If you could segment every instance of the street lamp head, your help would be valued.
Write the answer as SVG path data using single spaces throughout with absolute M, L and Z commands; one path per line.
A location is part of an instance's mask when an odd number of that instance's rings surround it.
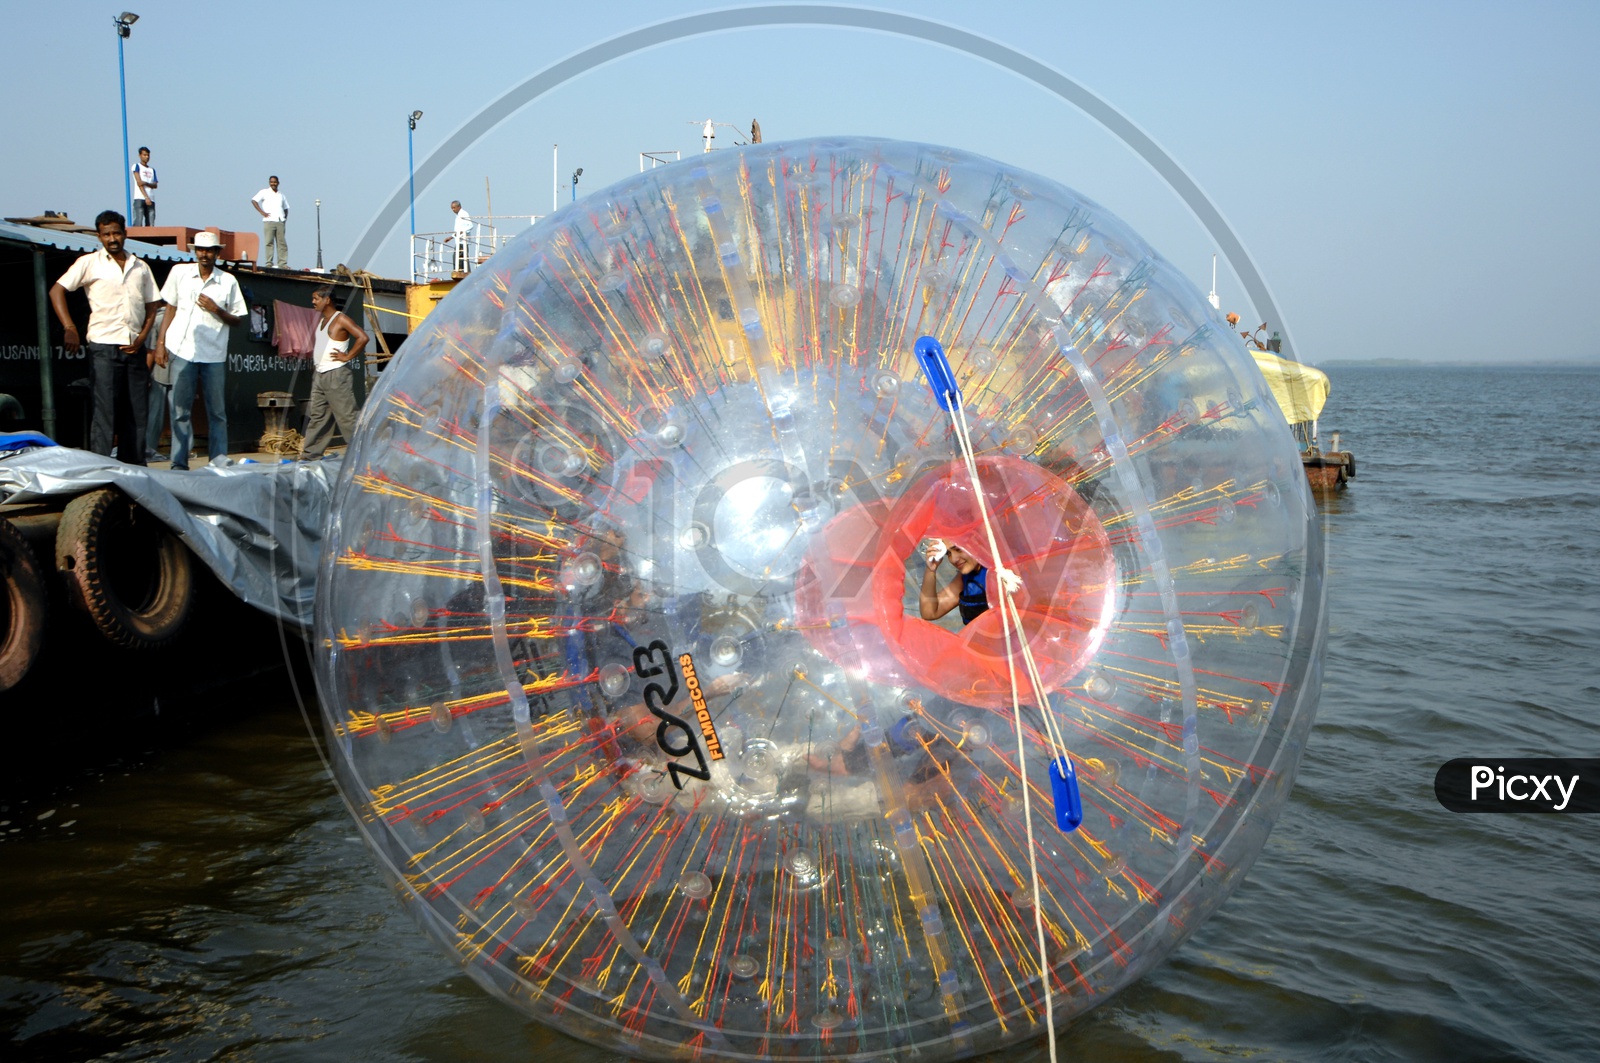
M 137 22 L 140 16 L 133 12 L 125 11 L 118 16 L 118 21 L 131 25 Z
M 575 186 L 578 183 L 579 179 L 583 173 L 583 168 L 580 167 L 575 169 L 572 176 L 572 182 Z
M 420 120 L 421 117 L 423 117 L 423 112 L 420 110 L 414 110 L 410 116 L 413 121 Z
M 137 14 L 125 11 L 114 17 L 114 24 L 119 37 L 128 39 L 131 35 L 131 25 L 140 18 Z

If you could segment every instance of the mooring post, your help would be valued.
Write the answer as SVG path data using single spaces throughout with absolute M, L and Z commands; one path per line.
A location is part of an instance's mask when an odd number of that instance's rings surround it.
M 50 354 L 49 303 L 47 294 L 45 256 L 43 250 L 36 249 L 33 254 L 34 279 L 39 356 L 40 360 L 41 413 L 43 433 L 53 441 L 56 437 L 56 416 L 52 382 L 52 371 Z

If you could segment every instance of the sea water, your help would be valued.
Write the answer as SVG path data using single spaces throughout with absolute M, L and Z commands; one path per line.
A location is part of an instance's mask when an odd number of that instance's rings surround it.
M 1330 635 L 1324 696 L 1292 799 L 1242 889 L 1165 966 L 1060 1035 L 1063 1060 L 1594 1060 L 1600 1030 L 1600 816 L 1452 815 L 1432 795 L 1433 772 L 1452 757 L 1600 756 L 1600 369 L 1335 367 L 1323 435 L 1337 429 L 1359 464 L 1354 486 L 1324 503 L 1330 558 Z M 74 720 L 31 707 L 30 777 L 0 779 L 0 1056 L 8 1060 L 608 1060 L 618 1058 L 532 1024 L 486 995 L 423 938 L 382 883 L 320 761 L 289 685 L 281 680 L 260 696 L 187 714 L 109 722 L 97 742 Z M 1042 1041 L 1002 1058 L 1043 1059 Z

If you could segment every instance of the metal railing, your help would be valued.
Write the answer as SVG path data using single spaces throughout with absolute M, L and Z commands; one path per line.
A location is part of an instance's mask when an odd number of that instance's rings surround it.
M 412 283 L 420 283 L 461 278 L 487 260 L 524 229 L 538 220 L 541 215 L 500 215 L 474 220 L 471 232 L 458 238 L 453 231 L 417 233 L 412 236 Z

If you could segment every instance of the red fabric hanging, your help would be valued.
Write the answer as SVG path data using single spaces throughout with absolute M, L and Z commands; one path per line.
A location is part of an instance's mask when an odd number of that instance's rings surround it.
M 274 327 L 271 343 L 282 357 L 309 358 L 313 351 L 316 331 L 320 318 L 317 312 L 311 308 L 274 300 L 273 309 Z

